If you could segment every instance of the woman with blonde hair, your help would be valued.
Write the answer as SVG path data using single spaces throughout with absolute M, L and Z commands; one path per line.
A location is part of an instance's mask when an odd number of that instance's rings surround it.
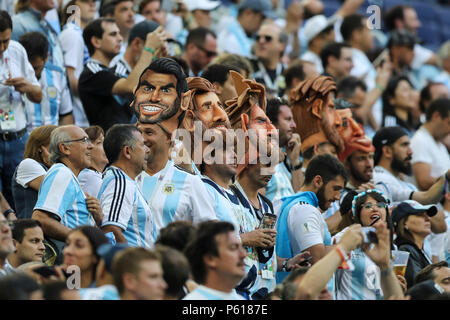
M 12 181 L 12 190 L 16 211 L 17 218 L 22 219 L 27 218 L 31 218 L 34 206 L 37 200 L 39 188 L 47 171 L 51 165 L 49 156 L 50 133 L 58 127 L 54 125 L 46 125 L 34 129 L 29 136 L 25 146 L 24 157 L 15 170 Z

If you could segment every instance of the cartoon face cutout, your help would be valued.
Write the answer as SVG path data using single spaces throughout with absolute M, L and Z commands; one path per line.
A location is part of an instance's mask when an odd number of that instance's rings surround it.
M 356 122 L 353 118 L 351 110 L 349 108 L 345 108 L 347 109 L 335 110 L 340 119 L 340 124 L 338 127 L 338 131 L 340 135 L 344 142 L 345 148 L 339 155 L 339 159 L 342 161 L 355 150 L 358 150 L 366 152 L 373 152 L 374 148 L 369 138 L 365 136 L 364 131 L 361 125 Z
M 177 84 L 177 80 L 175 76 L 171 74 L 158 73 L 152 70 L 147 70 L 141 77 L 138 87 L 135 93 L 135 98 L 130 106 L 134 109 L 136 115 L 141 123 L 148 123 L 153 124 L 157 123 L 163 126 L 168 133 L 172 133 L 179 125 L 179 117 L 184 110 L 180 106 L 180 99 L 176 90 Z

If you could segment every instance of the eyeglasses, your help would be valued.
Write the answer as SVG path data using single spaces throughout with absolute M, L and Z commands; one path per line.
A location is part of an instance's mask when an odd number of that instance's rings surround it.
M 367 203 L 363 205 L 362 204 L 362 208 L 369 210 L 373 209 L 374 207 L 375 206 L 380 209 L 383 209 L 387 207 L 387 204 L 383 202 L 378 202 L 375 204 L 370 202 L 368 203 Z
M 91 139 L 88 138 L 88 137 L 84 137 L 79 139 L 73 140 L 63 141 L 63 143 L 81 142 L 86 144 L 90 144 L 91 143 Z
M 203 51 L 206 55 L 209 58 L 217 56 L 217 52 L 213 51 L 210 51 L 206 49 L 201 46 L 196 45 L 196 47 Z
M 257 35 L 256 37 L 256 41 L 259 42 L 261 38 L 264 38 L 265 42 L 271 42 L 273 38 L 272 36 L 266 35 Z

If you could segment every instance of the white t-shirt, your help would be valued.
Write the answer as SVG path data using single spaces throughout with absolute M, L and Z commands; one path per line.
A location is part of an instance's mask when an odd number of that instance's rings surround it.
M 78 178 L 80 185 L 82 189 L 85 193 L 91 195 L 89 196 L 97 197 L 103 181 L 102 177 L 102 173 L 89 169 L 86 168 L 79 173 Z
M 415 44 L 414 49 L 414 57 L 411 66 L 414 69 L 418 69 L 423 65 L 432 57 L 433 53 L 434 52 L 424 47 L 419 44 Z
M 16 182 L 24 188 L 28 188 L 28 184 L 35 179 L 46 174 L 46 170 L 35 160 L 30 158 L 26 158 L 19 163 L 16 176 Z
M 319 209 L 309 204 L 304 204 L 296 203 L 290 210 L 287 221 L 288 225 L 289 235 L 292 251 L 295 255 L 315 245 L 324 244 L 325 226 L 326 223 Z
M 321 74 L 325 71 L 324 70 L 321 59 L 318 55 L 313 52 L 309 50 L 308 50 L 301 56 L 301 60 L 303 60 L 308 61 L 314 63 L 316 67 L 319 74 Z
M 234 289 L 228 293 L 209 288 L 205 286 L 201 285 L 184 297 L 183 300 L 245 300 L 241 295 L 237 294 Z
M 22 77 L 29 81 L 33 85 L 40 86 L 38 81 L 35 75 L 35 71 L 28 60 L 27 54 L 23 46 L 18 42 L 11 40 L 8 47 L 0 58 L 0 110 L 2 111 L 0 117 L 0 132 L 14 132 L 22 130 L 27 124 L 24 106 L 24 99 L 20 92 L 16 91 L 13 86 L 5 86 L 4 83 L 9 77 L 14 78 Z M 8 119 L 16 119 L 13 121 L 6 121 L 4 114 L 8 114 Z
M 436 141 L 425 127 L 421 126 L 419 130 L 415 133 L 411 140 L 411 148 L 413 152 L 411 164 L 420 163 L 426 163 L 431 166 L 431 170 L 430 174 L 432 178 L 437 178 L 443 175 L 450 167 L 450 157 L 448 153 L 447 148 L 440 142 Z

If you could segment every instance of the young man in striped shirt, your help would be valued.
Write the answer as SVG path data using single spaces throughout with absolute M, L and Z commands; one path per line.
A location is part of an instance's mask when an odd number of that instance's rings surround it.
M 105 233 L 112 231 L 117 242 L 126 243 L 131 246 L 136 246 L 148 248 L 152 248 L 156 239 L 152 213 L 146 201 L 142 195 L 134 179 L 145 169 L 149 150 L 145 145 L 142 135 L 138 129 L 132 125 L 124 125 L 116 124 L 108 130 L 105 137 L 104 144 L 105 152 L 111 165 L 105 171 L 103 182 L 98 195 L 104 214 L 102 228 Z

